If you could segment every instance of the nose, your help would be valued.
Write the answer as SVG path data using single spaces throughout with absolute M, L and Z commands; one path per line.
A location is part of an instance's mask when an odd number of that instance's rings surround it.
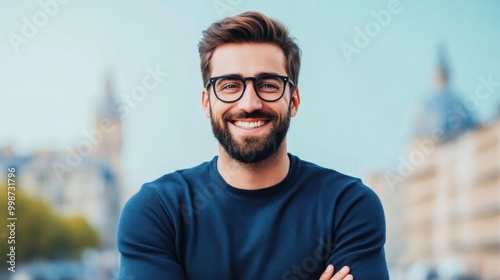
M 262 100 L 260 99 L 255 91 L 252 81 L 247 81 L 247 83 L 245 91 L 242 97 L 241 98 L 238 102 L 238 108 L 245 111 L 249 113 L 258 110 L 262 109 Z

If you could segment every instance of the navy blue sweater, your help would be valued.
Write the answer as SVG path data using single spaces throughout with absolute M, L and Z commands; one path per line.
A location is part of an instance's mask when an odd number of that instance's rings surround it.
M 126 203 L 120 219 L 118 233 L 118 248 L 121 253 L 119 279 L 187 279 L 191 280 L 206 279 L 318 279 L 328 264 L 332 264 L 338 269 L 345 265 L 349 265 L 355 280 L 389 280 L 383 247 L 385 242 L 385 220 L 381 204 L 376 194 L 359 180 L 299 159 L 290 154 L 290 169 L 285 179 L 275 186 L 258 190 L 244 190 L 235 188 L 227 184 L 216 169 L 217 158 L 193 168 L 173 172 L 145 185 Z

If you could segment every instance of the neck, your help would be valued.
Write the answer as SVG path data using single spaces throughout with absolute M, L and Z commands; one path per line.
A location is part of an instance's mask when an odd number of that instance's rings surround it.
M 231 158 L 220 144 L 219 147 L 219 157 L 217 163 L 217 167 L 219 172 L 225 181 L 230 185 L 239 189 L 256 190 L 270 187 L 277 184 L 283 180 L 288 173 L 290 163 L 286 148 L 286 140 L 284 140 L 278 150 L 268 158 L 262 161 L 255 163 L 243 163 Z

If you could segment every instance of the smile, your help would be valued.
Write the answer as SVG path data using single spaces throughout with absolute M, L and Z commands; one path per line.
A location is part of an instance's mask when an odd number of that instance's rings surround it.
M 252 128 L 257 128 L 265 125 L 266 123 L 266 121 L 260 120 L 258 121 L 251 122 L 245 121 L 234 121 L 233 124 L 238 127 L 247 129 Z

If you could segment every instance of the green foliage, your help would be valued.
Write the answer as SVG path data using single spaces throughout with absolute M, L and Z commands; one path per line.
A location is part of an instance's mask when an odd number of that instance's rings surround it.
M 7 195 L 8 191 L 5 185 L 0 188 L 0 262 L 5 264 L 8 258 L 6 254 L 10 252 L 10 246 L 15 246 L 16 250 L 16 262 L 25 262 L 40 259 L 60 259 L 77 258 L 83 249 L 91 247 L 95 248 L 99 246 L 99 237 L 97 233 L 83 217 L 67 217 L 59 215 L 53 212 L 49 204 L 39 199 L 29 196 L 23 192 L 21 188 L 16 187 L 15 194 L 15 217 L 17 217 L 15 232 L 15 244 L 8 244 L 9 231 L 7 218 L 8 214 L 7 207 L 8 199 Z

